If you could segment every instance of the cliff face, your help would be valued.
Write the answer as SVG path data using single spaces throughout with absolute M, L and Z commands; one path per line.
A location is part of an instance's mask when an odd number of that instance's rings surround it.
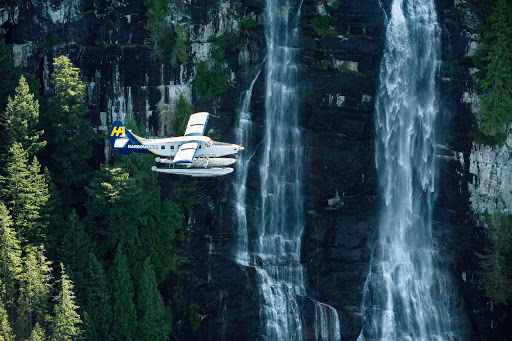
M 2 32 L 13 48 L 17 62 L 41 79 L 45 93 L 50 91 L 49 77 L 53 58 L 64 53 L 81 69 L 86 80 L 91 121 L 98 136 L 95 163 L 110 159 L 110 151 L 104 141 L 108 127 L 114 119 L 133 113 L 136 119 L 146 123 L 150 135 L 173 135 L 176 103 L 181 95 L 193 103 L 198 111 L 209 111 L 213 116 L 208 125 L 207 135 L 235 143 L 233 129 L 243 93 L 260 70 L 265 54 L 261 1 L 195 0 L 171 2 L 166 22 L 171 27 L 182 26 L 189 37 L 191 63 L 175 66 L 161 61 L 145 44 L 145 8 L 142 1 L 65 0 L 61 1 L 29 2 L 17 8 L 0 12 Z M 312 299 L 325 302 L 338 310 L 342 340 L 356 340 L 365 321 L 361 312 L 363 289 L 371 259 L 371 252 L 380 206 L 374 158 L 374 102 L 384 41 L 386 13 L 390 1 L 304 1 L 302 9 L 301 76 L 302 108 L 300 122 L 304 151 L 304 187 L 306 224 L 303 234 L 302 253 L 308 297 L 302 300 L 306 340 L 315 338 L 311 323 L 315 313 Z M 449 274 L 456 314 L 460 315 L 458 326 L 462 339 L 501 339 L 509 331 L 504 322 L 506 310 L 495 307 L 478 292 L 472 279 L 477 267 L 474 252 L 480 248 L 481 231 L 474 214 L 510 207 L 512 186 L 510 153 L 511 137 L 502 148 L 475 146 L 469 133 L 472 122 L 474 71 L 463 61 L 474 49 L 474 14 L 465 10 L 461 1 L 438 0 L 438 9 L 443 32 L 443 61 L 440 74 L 441 111 L 438 132 L 439 190 L 433 227 L 439 244 L 439 261 Z M 188 213 L 182 248 L 180 275 L 171 278 L 160 288 L 167 302 L 174 310 L 174 333 L 177 339 L 226 340 L 258 340 L 260 299 L 254 269 L 242 267 L 234 261 L 237 232 L 233 188 L 230 177 L 193 181 L 164 176 L 159 177 L 165 192 L 174 195 L 191 192 L 200 202 Z M 200 99 L 193 84 L 199 61 L 211 61 L 215 49 L 214 38 L 224 33 L 238 33 L 244 20 L 250 18 L 259 24 L 246 32 L 241 47 L 228 52 L 219 63 L 228 71 L 231 88 L 213 102 Z M 251 101 L 254 129 L 252 141 L 235 141 L 256 146 L 262 139 L 264 80 L 261 76 L 256 81 Z M 256 169 L 250 169 L 247 187 L 248 216 L 254 217 L 259 185 Z M 197 302 L 202 320 L 200 329 L 194 333 L 188 324 L 188 306 Z M 330 16 L 330 32 L 323 37 L 315 29 L 314 18 Z

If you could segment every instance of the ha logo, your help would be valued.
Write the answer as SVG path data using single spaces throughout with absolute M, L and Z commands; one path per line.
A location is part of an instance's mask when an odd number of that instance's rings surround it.
M 124 126 L 120 126 L 118 127 L 113 127 L 112 131 L 111 136 L 115 136 L 124 135 L 125 133 L 125 128 Z

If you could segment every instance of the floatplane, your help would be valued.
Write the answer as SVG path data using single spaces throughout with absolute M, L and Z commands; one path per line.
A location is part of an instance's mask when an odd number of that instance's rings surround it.
M 236 158 L 225 158 L 224 156 L 233 155 L 244 149 L 241 145 L 214 141 L 209 137 L 204 135 L 205 130 L 209 116 L 208 112 L 200 112 L 190 116 L 184 136 L 156 139 L 148 139 L 139 137 L 126 128 L 120 120 L 113 121 L 110 131 L 110 144 L 113 150 L 123 155 L 127 155 L 133 152 L 152 154 L 156 155 L 155 161 L 165 166 L 161 167 L 153 166 L 152 170 L 157 172 L 198 177 L 216 177 L 231 173 L 233 168 L 228 167 L 236 162 Z

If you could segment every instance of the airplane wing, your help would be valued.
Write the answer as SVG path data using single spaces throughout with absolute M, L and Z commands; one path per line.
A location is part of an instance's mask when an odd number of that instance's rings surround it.
M 199 112 L 201 113 L 196 113 L 190 116 L 184 136 L 202 136 L 204 133 L 208 119 L 209 115 L 209 113 L 205 112 Z
M 197 150 L 199 145 L 199 142 L 189 142 L 181 145 L 178 150 L 173 160 L 172 164 L 187 163 L 192 163 Z

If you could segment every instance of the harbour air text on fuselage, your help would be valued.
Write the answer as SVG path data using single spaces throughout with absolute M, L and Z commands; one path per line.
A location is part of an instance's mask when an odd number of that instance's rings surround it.
M 156 162 L 162 164 L 162 167 L 153 166 L 151 170 L 163 173 L 176 174 L 197 177 L 212 177 L 225 175 L 232 172 L 234 168 L 226 167 L 235 163 L 236 159 L 223 157 L 235 154 L 244 149 L 241 145 L 213 141 L 209 136 L 203 136 L 209 116 L 208 112 L 200 112 L 190 116 L 184 136 L 158 139 L 147 139 L 139 137 L 126 128 L 119 119 L 114 122 L 110 130 L 110 144 L 113 149 L 120 154 L 127 155 L 133 152 L 154 154 Z

